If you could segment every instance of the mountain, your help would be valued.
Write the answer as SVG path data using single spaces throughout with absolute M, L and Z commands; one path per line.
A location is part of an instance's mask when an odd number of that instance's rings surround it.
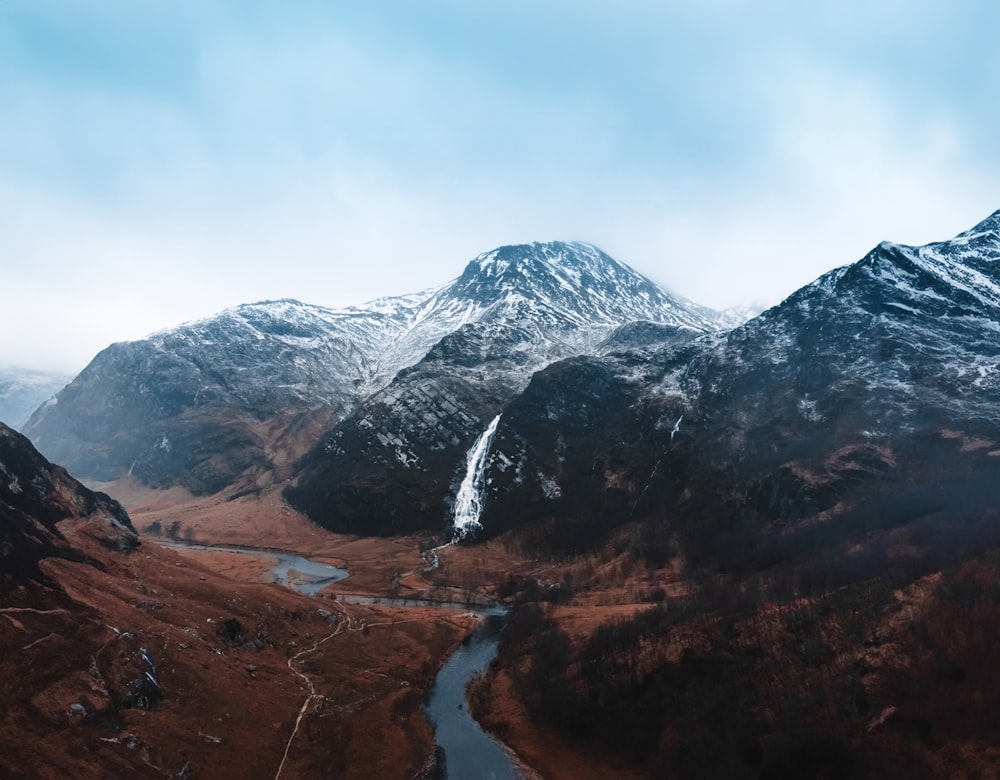
M 1000 426 L 994 413 L 1000 400 L 1000 344 L 1000 212 L 952 240 L 919 247 L 883 243 L 855 264 L 832 271 L 738 329 L 676 342 L 648 332 L 645 345 L 623 344 L 602 355 L 570 359 L 541 370 L 503 412 L 486 466 L 487 491 L 482 523 L 489 535 L 516 527 L 539 548 L 561 553 L 591 548 L 630 522 L 642 530 L 638 546 L 655 562 L 681 548 L 692 566 L 702 563 L 742 572 L 785 565 L 833 579 L 888 567 L 923 567 L 996 538 L 996 486 L 1000 477 Z
M 378 300 L 362 308 L 332 310 L 287 300 L 241 305 L 209 318 L 157 333 L 144 340 L 114 344 L 103 351 L 54 400 L 34 414 L 24 429 L 42 450 L 83 477 L 111 481 L 129 475 L 155 487 L 179 483 L 196 493 L 214 493 L 242 478 L 252 480 L 295 461 L 326 427 L 353 404 L 359 393 L 371 382 L 384 346 L 402 333 L 425 295 Z
M 42 451 L 83 477 L 104 481 L 130 476 L 156 488 L 179 483 L 197 494 L 258 487 L 288 478 L 293 466 L 326 431 L 344 421 L 333 439 L 354 438 L 358 447 L 389 447 L 392 460 L 417 457 L 409 448 L 430 445 L 441 467 L 453 472 L 463 448 L 487 415 L 524 386 L 534 371 L 564 357 L 593 349 L 620 325 L 640 319 L 704 333 L 719 327 L 709 311 L 671 296 L 626 266 L 587 244 L 550 243 L 503 247 L 473 259 L 460 277 L 438 289 L 335 311 L 288 300 L 245 305 L 132 342 L 115 344 L 100 353 L 55 400 L 34 414 L 24 429 Z M 440 511 L 437 493 L 430 503 Z M 364 421 L 385 418 L 376 426 Z
M 68 540 L 63 530 L 73 524 L 77 532 L 107 548 L 124 551 L 134 549 L 138 544 L 138 538 L 128 516 L 120 504 L 104 494 L 88 490 L 61 468 L 50 463 L 33 447 L 28 439 L 0 422 L 0 565 L 0 598 L 5 602 L 17 598 L 24 584 L 49 582 L 38 565 L 44 558 L 58 558 L 101 565 Z
M 511 689 L 530 716 L 511 748 L 542 752 L 562 734 L 579 750 L 601 742 L 610 753 L 644 760 L 645 777 L 926 777 L 995 775 L 996 723 L 982 707 L 993 680 L 1000 546 L 1000 438 L 997 330 L 1000 326 L 1000 212 L 951 240 L 918 247 L 882 243 L 853 265 L 834 270 L 734 331 L 675 341 L 667 331 L 641 327 L 636 338 L 608 339 L 603 352 L 564 360 L 536 373 L 524 391 L 505 406 L 484 461 L 481 531 L 569 573 L 540 582 L 510 580 L 509 591 L 527 602 L 510 611 L 508 633 L 491 670 L 493 689 L 478 711 L 502 734 L 515 733 L 497 702 Z M 594 617 L 629 570 L 645 578 L 636 595 L 658 603 Z
M 569 356 L 592 352 L 628 324 L 638 322 L 692 336 L 717 330 L 717 324 L 697 307 L 672 296 L 631 269 L 587 244 L 537 244 L 501 247 L 470 262 L 461 276 L 429 299 L 409 332 L 399 340 L 398 350 L 416 355 L 433 342 L 421 361 L 397 373 L 390 385 L 365 399 L 330 432 L 304 460 L 297 486 L 287 489 L 286 498 L 321 525 L 343 532 L 389 534 L 419 530 L 445 530 L 450 522 L 450 500 L 464 474 L 467 450 L 499 411 L 526 387 L 534 373 Z
M 0 368 L 0 420 L 17 430 L 27 422 L 32 412 L 41 404 L 52 397 L 63 387 L 71 381 L 72 376 L 7 366 Z
M 183 551 L 138 538 L 123 507 L 105 495 L 89 490 L 38 453 L 28 439 L 0 423 L 0 778 L 174 778 L 235 777 L 257 780 L 279 777 L 415 777 L 434 751 L 434 734 L 421 705 L 436 673 L 476 621 L 423 609 L 407 614 L 394 607 L 337 604 L 273 582 L 249 581 L 207 546 Z M 268 552 L 264 550 L 261 572 L 269 571 Z M 406 555 L 419 562 L 416 549 Z
M 718 329 L 717 313 L 672 295 L 592 245 L 581 243 L 537 243 L 502 247 L 483 254 L 471 261 L 459 278 L 434 293 L 418 311 L 409 330 L 385 352 L 378 372 L 387 383 L 403 367 L 413 365 L 445 337 L 468 325 L 478 324 L 469 337 L 487 341 L 499 339 L 514 343 L 503 334 L 510 327 L 530 327 L 539 333 L 522 332 L 517 338 L 518 343 L 549 350 L 532 358 L 535 365 L 551 362 L 551 355 L 573 354 L 591 349 L 603 335 L 623 323 L 642 320 L 667 323 L 699 330 Z

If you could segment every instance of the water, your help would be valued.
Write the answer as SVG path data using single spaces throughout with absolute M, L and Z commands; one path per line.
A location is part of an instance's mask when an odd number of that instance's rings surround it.
M 310 596 L 315 595 L 328 586 L 347 577 L 348 571 L 329 564 L 311 560 L 288 552 L 277 550 L 226 545 L 216 545 L 170 541 L 156 542 L 165 546 L 190 548 L 209 551 L 218 551 L 268 557 L 277 560 L 271 571 L 274 581 Z
M 468 453 L 466 473 L 456 495 L 453 526 L 455 539 L 461 539 L 474 530 L 480 527 L 479 519 L 483 506 L 483 496 L 485 485 L 485 468 L 490 445 L 502 415 L 498 414 L 480 436 Z
M 334 593 L 326 595 L 343 604 L 360 605 L 390 606 L 408 608 L 418 607 L 440 609 L 451 609 L 458 610 L 494 613 L 492 607 L 488 607 L 489 601 L 484 598 L 476 601 L 464 600 L 456 600 L 452 601 L 415 598 L 380 596 L 366 596 L 353 594 Z M 498 610 L 495 614 L 502 614 Z
M 458 779 L 473 778 L 488 780 L 524 780 L 517 770 L 509 753 L 482 728 L 469 712 L 465 694 L 466 685 L 477 674 L 485 671 L 498 651 L 499 638 L 504 622 L 502 615 L 495 613 L 486 618 L 483 624 L 449 659 L 437 676 L 426 709 L 428 717 L 435 728 L 437 746 L 443 749 L 445 756 L 446 777 Z

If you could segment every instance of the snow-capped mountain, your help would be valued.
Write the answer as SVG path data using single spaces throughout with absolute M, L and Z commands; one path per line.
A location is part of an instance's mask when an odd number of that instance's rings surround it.
M 108 346 L 52 403 L 37 410 L 25 428 L 42 451 L 83 477 L 107 481 L 130 475 L 154 486 L 181 483 L 197 493 L 215 492 L 237 482 L 286 477 L 292 465 L 330 425 L 348 415 L 359 422 L 369 417 L 371 409 L 392 408 L 385 435 L 405 443 L 394 447 L 393 459 L 406 459 L 410 440 L 418 447 L 431 440 L 462 443 L 478 425 L 481 413 L 501 403 L 526 384 L 532 372 L 557 359 L 592 349 L 617 326 L 637 319 L 702 332 L 718 327 L 704 310 L 674 298 L 643 277 L 589 245 L 553 243 L 499 248 L 472 261 L 459 278 L 436 290 L 335 310 L 284 300 L 245 305 L 135 341 Z M 421 378 L 448 372 L 453 392 L 440 393 Z M 436 413 L 412 418 L 405 410 L 424 406 L 421 393 L 431 393 Z M 448 430 L 433 430 L 442 420 L 459 421 Z
M 384 345 L 401 334 L 425 296 L 417 295 L 376 301 L 364 307 L 335 310 L 284 300 L 238 306 L 211 317 L 157 333 L 141 341 L 114 344 L 102 351 L 52 403 L 39 408 L 24 428 L 40 449 L 81 476 L 101 481 L 130 475 L 152 485 L 183 484 L 197 493 L 220 491 L 249 470 L 255 475 L 276 463 L 293 463 L 328 425 L 353 404 L 360 390 L 369 383 Z
M 71 381 L 72 376 L 6 366 L 0 368 L 0 420 L 16 430 L 27 422 L 32 412 L 41 404 L 53 396 L 63 387 Z
M 703 332 L 720 328 L 713 312 L 672 296 L 641 275 L 589 244 L 553 242 L 501 247 L 478 256 L 467 265 L 462 275 L 430 296 L 416 314 L 408 331 L 383 354 L 379 375 L 389 380 L 403 367 L 413 364 L 447 335 L 466 325 L 478 323 L 493 332 L 525 322 L 542 335 L 536 341 L 553 342 L 558 353 L 573 354 L 589 351 L 607 332 L 624 323 L 642 320 L 675 325 Z
M 202 372 L 204 381 L 229 393 L 263 415 L 274 414 L 294 404 L 343 406 L 351 404 L 360 387 L 371 381 L 385 347 L 406 332 L 416 312 L 429 293 L 375 300 L 364 306 L 334 310 L 285 299 L 238 306 L 207 319 L 151 335 L 148 340 L 152 348 L 162 355 L 189 355 L 193 366 Z
M 492 417 L 525 387 L 535 372 L 563 358 L 592 351 L 625 324 L 640 321 L 695 336 L 715 330 L 715 324 L 692 306 L 669 295 L 648 280 L 589 245 L 556 243 L 503 247 L 472 260 L 460 278 L 430 298 L 410 332 L 400 340 L 403 350 L 416 354 L 414 346 L 433 333 L 438 339 L 420 362 L 400 372 L 386 388 L 370 396 L 328 434 L 307 459 L 297 487 L 285 495 L 317 520 L 340 530 L 363 531 L 376 522 L 381 529 L 403 531 L 446 522 L 455 481 L 460 479 L 466 451 Z M 451 329 L 443 337 L 433 330 L 443 322 Z
M 890 558 L 902 566 L 993 537 L 1000 463 L 1000 212 L 954 239 L 917 248 L 884 243 L 855 264 L 830 272 L 740 328 L 676 343 L 650 332 L 645 344 L 626 345 L 598 357 L 575 358 L 537 372 L 526 389 L 504 409 L 486 466 L 487 492 L 482 522 L 488 533 L 498 533 L 519 522 L 546 519 L 532 539 L 555 550 L 580 549 L 605 538 L 620 523 L 639 522 L 645 530 L 644 543 L 665 549 L 679 544 L 690 561 L 705 554 L 736 568 L 802 556 L 823 571 L 829 561 L 863 567 Z

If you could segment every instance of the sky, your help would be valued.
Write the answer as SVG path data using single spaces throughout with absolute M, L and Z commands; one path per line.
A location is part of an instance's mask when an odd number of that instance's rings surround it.
M 103 347 L 247 302 L 286 297 L 332 308 L 443 285 L 480 253 L 504 244 L 554 240 L 590 241 L 672 291 L 706 306 L 772 305 L 829 269 L 855 261 L 882 240 L 919 244 L 951 237 L 1000 209 L 999 5 L 967 0 L 841 0 L 837 3 L 628 0 L 507 0 L 501 4 L 458 0 L 299 0 L 292 4 L 245 0 L 0 0 L 0 364 L 76 373 Z

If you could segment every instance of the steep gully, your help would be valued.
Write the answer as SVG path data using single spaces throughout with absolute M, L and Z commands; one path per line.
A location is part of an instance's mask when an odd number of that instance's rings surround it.
M 516 780 L 524 776 L 516 767 L 511 751 L 482 729 L 469 712 L 464 691 L 473 677 L 484 672 L 497 653 L 505 615 L 503 607 L 493 606 L 485 610 L 486 620 L 451 656 L 436 676 L 425 710 L 435 730 L 437 753 L 444 759 L 439 770 L 441 776 L 475 776 L 497 780 Z M 311 597 L 349 575 L 346 570 L 283 551 L 262 548 L 186 543 L 171 541 L 160 544 L 192 550 L 232 552 L 274 558 L 276 562 L 270 572 L 274 582 L 293 588 Z M 478 527 L 485 487 L 484 473 L 490 445 L 500 419 L 498 414 L 470 449 L 466 462 L 466 473 L 456 496 L 452 541 L 445 546 L 459 540 Z M 300 661 L 345 631 L 363 631 L 367 626 L 356 625 L 343 604 L 327 601 L 338 613 L 335 630 L 287 660 L 288 669 L 301 680 L 307 691 L 274 779 L 281 780 L 293 745 L 302 722 L 323 697 L 308 674 L 299 668 Z M 389 600 L 401 606 L 427 606 L 431 603 L 411 600 Z M 426 554 L 432 567 L 436 565 L 438 547 Z

